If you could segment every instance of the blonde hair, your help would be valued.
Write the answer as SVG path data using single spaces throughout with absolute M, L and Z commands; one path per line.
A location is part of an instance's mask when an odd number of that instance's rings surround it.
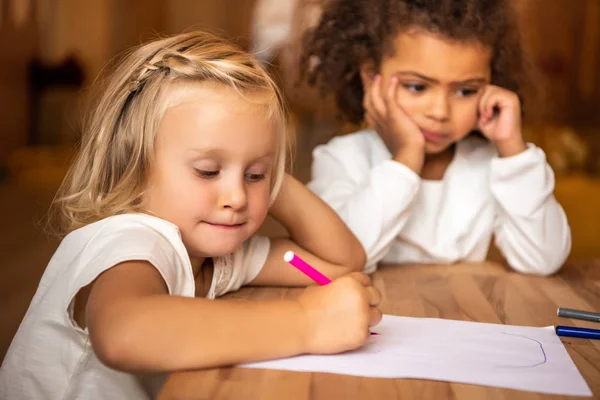
M 281 93 L 276 84 L 261 65 L 250 55 L 221 38 L 205 32 L 189 32 L 144 44 L 132 50 L 117 66 L 107 79 L 105 87 L 84 129 L 80 149 L 53 201 L 49 215 L 49 231 L 62 236 L 74 230 L 109 216 L 131 212 L 142 212 L 140 205 L 146 184 L 148 170 L 154 155 L 154 143 L 158 126 L 167 108 L 167 102 L 162 95 L 166 84 L 211 82 L 229 87 L 244 97 L 253 93 L 264 93 L 268 94 L 269 116 L 280 132 L 275 167 L 271 184 L 271 203 L 276 196 L 284 176 L 287 153 L 292 145 L 288 131 L 287 110 Z

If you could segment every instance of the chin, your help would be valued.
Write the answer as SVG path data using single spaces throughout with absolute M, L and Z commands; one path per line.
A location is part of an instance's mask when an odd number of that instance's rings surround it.
M 453 143 L 438 144 L 430 143 L 426 143 L 425 148 L 425 153 L 430 155 L 434 155 L 439 154 L 443 152 L 449 148 Z
M 203 246 L 202 252 L 208 256 L 206 257 L 224 257 L 229 255 L 236 251 L 244 242 L 234 243 L 216 243 L 213 245 Z

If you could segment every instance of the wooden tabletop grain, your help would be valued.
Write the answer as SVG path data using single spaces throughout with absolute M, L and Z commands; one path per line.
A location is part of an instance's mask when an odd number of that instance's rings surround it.
M 372 276 L 374 284 L 383 294 L 382 310 L 385 314 L 416 317 L 428 317 L 526 326 L 570 325 L 583 327 L 600 328 L 600 324 L 584 321 L 558 318 L 556 314 L 558 306 L 600 312 L 600 260 L 592 261 L 570 262 L 557 275 L 547 278 L 522 275 L 508 270 L 502 265 L 489 262 L 484 263 L 435 266 L 421 265 L 397 265 L 383 266 Z M 571 398 L 567 396 L 548 395 L 473 385 L 414 379 L 375 379 L 332 374 L 234 368 L 214 369 L 174 373 L 168 378 L 158 398 L 162 400 L 185 399 L 253 399 L 328 400 L 345 399 L 552 399 Z M 583 339 L 561 338 L 567 350 L 596 397 L 600 398 L 600 341 Z M 245 288 L 228 296 L 232 298 L 261 299 L 276 299 L 296 296 L 302 289 L 272 288 Z

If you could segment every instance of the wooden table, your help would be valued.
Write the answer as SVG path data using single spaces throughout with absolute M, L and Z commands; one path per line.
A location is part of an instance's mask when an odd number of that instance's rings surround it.
M 495 263 L 465 264 L 437 266 L 411 265 L 383 266 L 373 276 L 374 285 L 380 289 L 384 299 L 382 310 L 385 314 L 418 317 L 428 317 L 527 326 L 569 325 L 600 328 L 600 324 L 584 321 L 558 318 L 556 314 L 558 306 L 564 307 L 600 311 L 600 260 L 568 263 L 558 275 L 548 278 L 526 276 L 508 271 L 505 267 Z M 355 399 L 539 399 L 543 398 L 556 399 L 570 397 L 549 395 L 465 384 L 413 379 L 375 379 L 331 374 L 235 368 L 215 369 L 175 373 L 171 375 L 165 384 L 159 399 L 262 399 L 316 400 Z M 567 350 L 596 397 L 600 398 L 600 341 L 583 339 L 561 338 Z M 255 299 L 272 299 L 296 296 L 300 289 L 273 288 L 245 288 L 229 297 Z

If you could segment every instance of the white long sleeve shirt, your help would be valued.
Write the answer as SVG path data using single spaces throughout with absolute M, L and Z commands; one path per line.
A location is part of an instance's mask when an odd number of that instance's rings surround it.
M 554 185 L 554 174 L 547 162 L 543 151 L 532 144 L 523 152 L 512 157 L 500 158 L 492 144 L 480 138 L 468 137 L 457 143 L 454 157 L 440 181 L 423 180 L 406 166 L 393 160 L 391 154 L 375 131 L 361 131 L 353 134 L 335 138 L 325 145 L 319 146 L 313 152 L 312 180 L 307 186 L 334 208 L 363 245 L 367 255 L 366 273 L 374 272 L 378 262 L 389 263 L 452 263 L 462 261 L 483 261 L 487 255 L 492 235 L 496 244 L 512 267 L 519 272 L 543 275 L 552 274 L 562 266 L 571 250 L 571 234 L 565 213 L 553 195 Z

